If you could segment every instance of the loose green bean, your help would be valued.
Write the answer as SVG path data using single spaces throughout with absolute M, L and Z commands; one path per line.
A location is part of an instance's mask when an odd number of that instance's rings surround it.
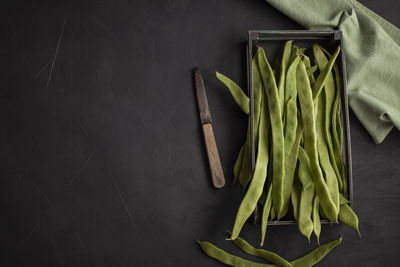
M 216 73 L 216 77 L 223 83 L 224 83 L 229 90 L 234 99 L 239 106 L 245 114 L 249 114 L 250 104 L 250 100 L 249 98 L 238 85 L 229 78 L 222 74 L 218 72 L 214 72 Z
M 307 254 L 297 259 L 290 262 L 290 264 L 295 267 L 310 267 L 316 264 L 324 258 L 330 251 L 341 243 L 342 239 L 340 236 L 339 238 L 332 241 L 326 243 L 316 248 Z M 250 255 L 261 257 L 265 259 L 274 263 L 280 262 L 284 266 L 289 266 L 287 261 L 283 259 L 275 253 L 267 251 L 263 249 L 257 249 L 249 244 L 245 241 L 236 245 L 240 248 L 245 252 Z
M 303 62 L 301 60 L 297 73 L 297 86 L 301 112 L 304 128 L 304 141 L 305 149 L 310 160 L 311 172 L 314 178 L 315 189 L 317 194 L 319 197 L 321 206 L 331 221 L 337 221 L 338 211 L 335 202 L 330 195 L 329 189 L 324 180 L 319 164 L 317 146 L 317 140 L 313 99 L 309 79 L 306 72 L 306 68 Z
M 284 140 L 281 107 L 279 103 L 278 89 L 277 88 L 275 79 L 272 74 L 272 70 L 266 58 L 264 49 L 258 48 L 256 52 L 256 56 L 258 63 L 267 99 L 270 118 L 272 138 L 272 168 L 273 172 L 272 181 L 272 199 L 274 208 L 279 218 L 279 214 L 281 214 L 283 210 L 283 183 L 285 167 L 284 166 Z
M 226 252 L 223 250 L 215 246 L 209 242 L 203 241 L 198 241 L 198 243 L 203 251 L 210 257 L 215 259 L 227 265 L 238 267 L 274 267 L 277 265 L 270 264 L 258 263 L 250 261 Z
M 338 239 L 331 241 L 320 246 L 304 256 L 291 262 L 292 263 L 294 267 L 305 267 L 312 266 L 319 262 L 323 257 L 327 255 L 330 251 L 341 243 L 342 239 L 340 236 Z
M 293 265 L 289 262 L 284 259 L 277 254 L 263 249 L 258 249 L 249 244 L 249 243 L 240 237 L 236 238 L 238 239 L 233 240 L 234 244 L 245 252 L 250 255 L 257 256 L 261 257 L 277 265 L 277 266 L 288 267 L 293 267 Z

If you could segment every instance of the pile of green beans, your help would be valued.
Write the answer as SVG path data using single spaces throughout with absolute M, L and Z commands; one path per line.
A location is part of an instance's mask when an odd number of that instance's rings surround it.
M 252 265 L 245 260 L 222 251 L 211 245 L 199 243 L 208 255 L 233 266 L 312 266 L 309 262 L 300 259 L 293 262 L 287 262 L 271 252 L 266 252 L 253 248 L 238 236 L 257 205 L 263 205 L 261 223 L 261 247 L 264 243 L 268 221 L 279 220 L 288 214 L 288 210 L 292 209 L 294 218 L 297 222 L 300 233 L 309 241 L 313 232 L 318 242 L 321 231 L 321 219 L 326 219 L 334 223 L 341 222 L 352 227 L 359 233 L 357 216 L 350 207 L 347 199 L 348 187 L 345 167 L 342 156 L 343 140 L 341 121 L 341 77 L 336 61 L 340 51 L 340 46 L 332 54 L 316 43 L 311 49 L 316 65 L 312 66 L 310 58 L 305 55 L 306 50 L 293 45 L 293 41 L 287 41 L 284 47 L 280 66 L 275 70 L 270 66 L 263 48 L 258 47 L 252 60 L 254 103 L 254 137 L 256 149 L 256 162 L 254 172 L 251 167 L 250 126 L 250 99 L 236 83 L 220 73 L 216 73 L 217 78 L 226 85 L 234 99 L 245 114 L 249 115 L 249 124 L 246 141 L 240 151 L 234 167 L 234 181 L 240 183 L 245 193 L 236 215 L 230 238 L 241 248 L 250 254 L 262 257 L 268 255 L 268 260 L 277 265 Z M 331 249 L 321 249 L 325 254 Z

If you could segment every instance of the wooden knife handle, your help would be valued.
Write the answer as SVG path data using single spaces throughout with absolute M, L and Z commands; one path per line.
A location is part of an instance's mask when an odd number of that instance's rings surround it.
M 225 180 L 223 172 L 215 139 L 212 126 L 211 124 L 203 124 L 202 127 L 205 141 L 206 147 L 209 163 L 211 174 L 212 180 L 214 187 L 218 188 L 222 188 L 225 184 Z

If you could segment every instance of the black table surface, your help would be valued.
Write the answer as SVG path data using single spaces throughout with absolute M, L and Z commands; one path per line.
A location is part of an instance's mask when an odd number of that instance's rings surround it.
M 1 266 L 222 266 L 218 262 L 205 256 L 196 243 L 196 239 L 207 240 L 237 255 L 244 255 L 225 239 L 224 231 L 231 228 L 241 197 L 241 187 L 230 183 L 219 191 L 212 187 L 202 136 L 192 78 L 192 67 L 197 66 L 202 70 L 214 123 L 214 129 L 226 178 L 231 182 L 234 160 L 245 138 L 246 118 L 235 104 L 228 92 L 215 78 L 214 70 L 221 71 L 245 87 L 246 80 L 244 43 L 248 29 L 302 29 L 298 25 L 262 0 L 186 1 L 94 1 L 9 1 L 0 3 L 0 54 L 1 78 L 0 93 L 1 141 L 0 158 L 1 218 L 0 222 Z M 351 132 L 354 178 L 354 208 L 360 219 L 361 240 L 355 231 L 344 225 L 323 225 L 321 243 L 343 235 L 343 243 L 323 260 L 319 266 L 398 266 L 400 259 L 400 212 L 400 133 L 394 129 L 382 144 L 376 145 L 351 112 Z M 317 246 L 314 237 L 310 246 L 295 226 L 269 226 L 265 247 L 289 259 L 297 258 Z M 361 1 L 394 24 L 400 27 L 399 6 L 396 0 L 375 1 Z M 241 235 L 255 245 L 259 239 L 259 226 L 247 225 Z

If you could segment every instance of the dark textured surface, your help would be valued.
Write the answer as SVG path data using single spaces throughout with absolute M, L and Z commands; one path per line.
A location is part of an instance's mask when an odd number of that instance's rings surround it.
M 0 154 L 1 266 L 221 266 L 205 256 L 195 243 L 195 239 L 209 240 L 230 251 L 240 254 L 224 237 L 224 230 L 231 228 L 241 194 L 239 186 L 228 185 L 222 191 L 212 188 L 198 115 L 192 77 L 192 68 L 197 65 L 202 70 L 214 123 L 214 129 L 226 177 L 231 178 L 234 160 L 245 137 L 246 118 L 235 105 L 228 92 L 214 77 L 213 70 L 219 70 L 245 86 L 245 52 L 242 44 L 248 29 L 300 29 L 297 25 L 261 0 L 243 1 L 92 1 L 30 1 L 26 4 L 2 1 L 0 5 L 0 50 L 1 82 L 0 91 L 1 147 Z M 354 179 L 354 206 L 361 222 L 362 240 L 347 226 L 323 226 L 321 239 L 322 243 L 343 234 L 343 243 L 322 262 L 320 266 L 397 266 L 400 259 L 400 212 L 400 133 L 395 129 L 381 145 L 375 145 L 355 117 L 351 114 Z M 297 257 L 316 246 L 315 238 L 310 247 L 295 226 L 269 227 L 266 247 L 290 259 Z M 361 1 L 396 25 L 400 26 L 398 1 Z M 247 226 L 242 235 L 253 243 L 259 241 L 259 227 Z

